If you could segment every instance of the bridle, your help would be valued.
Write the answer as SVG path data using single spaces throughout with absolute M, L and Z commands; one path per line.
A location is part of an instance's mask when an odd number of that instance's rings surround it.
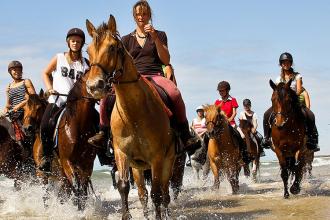
M 223 119 L 221 119 L 219 114 L 218 114 L 215 119 L 210 121 L 206 121 L 205 125 L 207 126 L 212 123 L 213 127 L 212 131 L 208 131 L 207 133 L 210 139 L 211 138 L 218 138 L 220 134 L 222 134 L 224 132 L 224 128 L 225 127 L 221 126 L 221 123 Z
M 103 75 L 106 80 L 106 88 L 111 88 L 113 83 L 114 84 L 126 84 L 133 83 L 137 82 L 140 78 L 142 76 L 138 75 L 137 79 L 124 81 L 119 80 L 123 75 L 123 66 L 125 55 L 125 51 L 124 46 L 120 39 L 118 35 L 113 35 L 111 32 L 110 34 L 117 42 L 118 43 L 116 48 L 115 48 L 117 52 L 116 61 L 116 65 L 111 69 L 110 70 L 106 68 L 101 64 L 97 62 L 90 63 L 90 67 L 95 67 L 99 68 L 102 72 Z

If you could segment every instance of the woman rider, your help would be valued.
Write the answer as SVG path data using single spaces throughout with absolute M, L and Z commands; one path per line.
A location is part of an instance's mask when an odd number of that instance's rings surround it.
M 162 65 L 168 65 L 170 62 L 170 56 L 167 44 L 167 37 L 165 32 L 156 30 L 150 22 L 152 19 L 151 9 L 147 1 L 140 0 L 133 7 L 133 16 L 136 23 L 136 29 L 131 33 L 123 37 L 122 41 L 124 45 L 133 58 L 134 62 L 139 73 L 143 76 L 149 78 L 165 90 L 170 97 L 174 110 L 174 114 L 177 124 L 177 128 L 180 133 L 180 136 L 185 146 L 184 150 L 191 151 L 188 153 L 193 153 L 194 149 L 200 147 L 200 141 L 196 138 L 191 136 L 189 129 L 188 121 L 186 116 L 185 105 L 182 99 L 180 92 L 173 82 L 165 77 L 162 69 Z M 101 116 L 100 126 L 103 131 L 89 139 L 89 143 L 96 145 L 105 145 L 107 139 L 106 134 L 109 134 L 110 127 L 109 122 L 109 115 L 104 122 Z M 101 112 L 106 112 L 105 105 L 100 105 L 100 115 L 106 115 Z
M 287 83 L 292 78 L 291 88 L 298 96 L 303 95 L 302 93 L 304 90 L 302 86 L 302 77 L 300 73 L 294 71 L 292 67 L 293 63 L 293 58 L 291 54 L 287 52 L 280 54 L 279 60 L 279 64 L 281 67 L 281 71 L 280 75 L 276 80 L 276 84 L 282 82 Z M 318 146 L 318 133 L 315 122 L 315 117 L 312 111 L 304 105 L 305 102 L 303 97 L 299 99 L 301 103 L 302 111 L 305 117 L 307 137 L 307 148 L 312 150 L 315 152 L 320 150 Z M 271 144 L 270 135 L 271 137 L 271 127 L 270 123 L 273 119 L 274 115 L 273 116 L 272 108 L 269 108 L 264 114 L 263 124 L 264 126 L 264 138 L 262 144 L 264 148 L 270 148 Z

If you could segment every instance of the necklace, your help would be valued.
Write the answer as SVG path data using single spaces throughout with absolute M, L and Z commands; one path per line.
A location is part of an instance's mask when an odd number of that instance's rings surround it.
M 136 30 L 136 36 L 137 34 L 138 38 L 143 39 L 147 38 L 147 35 L 144 36 L 140 36 Z

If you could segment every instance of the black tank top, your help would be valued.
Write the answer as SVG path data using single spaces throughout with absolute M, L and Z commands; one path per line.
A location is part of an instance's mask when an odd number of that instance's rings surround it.
M 25 100 L 26 89 L 25 85 L 25 81 L 24 80 L 23 84 L 17 87 L 11 88 L 9 85 L 8 95 L 10 107 L 10 110 L 12 110 L 15 106 L 19 104 L 23 101 Z M 18 110 L 11 115 L 11 120 L 14 120 L 19 118 L 23 116 L 24 111 L 22 108 Z

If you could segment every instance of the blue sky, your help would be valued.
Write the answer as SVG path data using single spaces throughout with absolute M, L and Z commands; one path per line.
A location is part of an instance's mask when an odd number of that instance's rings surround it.
M 238 99 L 240 106 L 244 98 L 250 98 L 254 109 L 259 117 L 259 122 L 261 126 L 263 113 L 270 105 L 271 88 L 268 83 L 269 79 L 275 80 L 279 72 L 278 58 L 281 53 L 287 51 L 294 55 L 295 69 L 303 75 L 303 84 L 311 94 L 312 109 L 315 113 L 320 136 L 321 154 L 330 154 L 329 138 L 330 124 L 330 118 L 328 112 L 330 108 L 330 101 L 328 97 L 330 81 L 329 43 L 330 35 L 328 22 L 330 18 L 330 3 L 326 1 L 313 1 L 301 0 L 285 1 L 281 0 L 275 1 L 203 1 L 151 0 L 149 2 L 153 10 L 153 23 L 156 28 L 167 32 L 171 59 L 182 95 L 185 101 L 189 120 L 195 117 L 195 108 L 201 104 L 212 103 L 219 97 L 216 89 L 217 83 L 222 80 L 230 81 L 232 87 L 231 94 Z M 26 1 L 13 0 L 1 2 L 0 27 L 0 92 L 0 107 L 4 107 L 5 99 L 5 87 L 12 80 L 7 73 L 7 64 L 14 59 L 20 60 L 24 66 L 24 77 L 31 79 L 38 91 L 44 86 L 41 79 L 41 72 L 56 53 L 66 51 L 67 47 L 65 37 L 68 30 L 73 27 L 78 27 L 86 31 L 84 20 L 88 19 L 96 26 L 108 20 L 110 13 L 115 16 L 120 34 L 124 35 L 134 30 L 135 25 L 132 15 L 132 6 L 136 1 L 103 0 L 91 1 L 65 0 L 51 1 L 34 0 Z M 264 160 L 275 158 L 274 153 L 269 151 Z M 86 42 L 92 41 L 88 36 Z M 260 125 L 259 131 L 263 132 Z M 241 106 L 238 111 L 242 110 Z

